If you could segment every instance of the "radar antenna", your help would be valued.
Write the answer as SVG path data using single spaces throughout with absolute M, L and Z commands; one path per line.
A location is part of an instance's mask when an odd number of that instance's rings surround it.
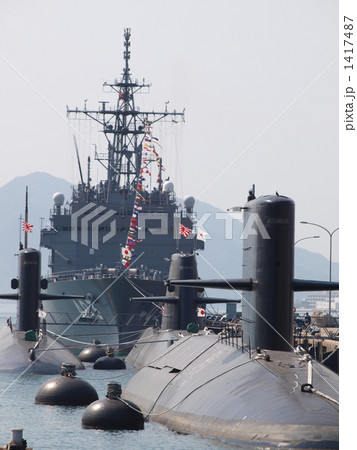
M 67 107 L 67 116 L 84 115 L 100 124 L 107 143 L 107 149 L 105 153 L 96 152 L 95 157 L 105 168 L 107 173 L 108 193 L 112 190 L 124 187 L 128 189 L 135 189 L 140 172 L 143 139 L 148 125 L 168 118 L 172 120 L 180 118 L 184 122 L 184 112 L 168 111 L 166 102 L 164 111 L 140 111 L 135 105 L 135 95 L 144 89 L 149 89 L 151 84 L 131 79 L 129 61 L 131 56 L 130 45 L 131 30 L 128 28 L 124 30 L 124 67 L 121 80 L 116 80 L 112 83 L 104 82 L 104 89 L 109 88 L 109 92 L 118 94 L 116 106 L 110 108 L 105 101 L 100 101 L 100 108 L 94 110 L 88 109 L 86 103 L 84 109 L 71 109 Z

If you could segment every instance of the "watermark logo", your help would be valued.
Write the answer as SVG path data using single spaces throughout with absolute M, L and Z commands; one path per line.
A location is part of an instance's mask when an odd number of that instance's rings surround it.
M 207 229 L 206 222 L 210 219 L 224 221 L 224 239 L 229 240 L 233 238 L 234 221 L 243 222 L 242 213 L 238 212 L 233 213 L 219 212 L 214 213 L 208 212 L 204 212 L 201 217 L 197 217 L 197 213 L 187 213 L 187 217 L 191 220 L 194 230 L 193 232 L 184 237 L 187 239 L 192 239 L 196 238 L 204 240 L 210 240 L 213 238 Z M 168 235 L 168 229 L 169 217 L 167 213 L 143 213 L 138 215 L 138 239 L 145 239 L 147 230 L 154 235 Z M 247 239 L 251 236 L 255 236 L 259 235 L 264 239 L 270 239 L 269 234 L 263 222 L 258 213 L 250 213 L 243 227 L 240 237 L 241 240 Z M 182 217 L 180 213 L 174 213 L 173 218 L 173 239 L 181 239 L 180 226 L 182 222 Z M 154 219 L 155 221 L 155 226 L 152 225 Z
M 108 210 L 103 206 L 98 206 L 94 203 L 89 203 L 71 215 L 71 240 L 78 242 L 88 247 L 91 234 L 91 248 L 99 250 L 99 226 L 116 214 L 115 210 Z M 222 237 L 227 240 L 233 239 L 234 223 L 239 222 L 243 223 L 243 216 L 241 212 L 227 213 L 229 212 L 205 212 L 199 217 L 194 213 L 187 213 L 186 216 L 190 219 L 192 226 L 189 233 L 185 238 L 188 239 L 211 240 L 212 236 L 208 230 L 212 225 L 212 220 L 223 222 L 224 233 Z M 138 213 L 137 236 L 138 240 L 143 240 L 147 238 L 147 231 L 152 235 L 167 235 L 172 233 L 172 237 L 177 240 L 182 238 L 180 231 L 183 219 L 181 213 L 173 213 L 173 229 L 169 232 L 169 213 Z M 255 236 L 260 235 L 262 239 L 271 239 L 263 222 L 258 213 L 250 213 L 247 218 L 243 226 L 240 236 L 241 241 L 247 239 L 251 236 Z M 104 244 L 116 234 L 116 221 L 114 218 L 110 224 L 110 231 L 101 239 Z
M 138 239 L 146 239 L 146 229 L 153 235 L 168 235 L 168 213 L 138 213 Z M 160 226 L 156 227 L 147 227 L 147 220 L 154 221 Z
M 263 239 L 270 239 L 270 237 L 258 213 L 250 213 L 242 232 L 240 239 L 247 239 L 251 235 L 258 235 L 258 230 L 261 235 Z
M 81 244 L 89 247 L 89 234 L 91 230 L 91 247 L 98 250 L 99 248 L 99 226 L 111 217 L 116 214 L 116 211 L 110 210 L 103 214 L 103 212 L 107 209 L 103 206 L 96 207 L 96 203 L 89 203 L 71 215 L 71 240 L 78 242 L 78 233 L 79 227 L 81 232 Z M 114 218 L 110 224 L 110 230 L 103 238 L 103 243 L 107 242 L 111 238 L 116 234 L 116 222 Z M 90 227 L 89 223 L 92 219 L 93 221 Z M 91 209 L 92 211 L 88 213 Z

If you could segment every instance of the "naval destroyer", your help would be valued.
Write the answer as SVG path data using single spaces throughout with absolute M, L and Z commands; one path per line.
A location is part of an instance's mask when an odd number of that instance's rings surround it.
M 164 179 L 164 169 L 158 142 L 155 136 L 155 124 L 160 121 L 184 121 L 184 112 L 168 111 L 167 106 L 160 112 L 141 111 L 135 101 L 137 95 L 149 89 L 150 85 L 132 78 L 129 65 L 131 29 L 124 29 L 124 67 L 121 78 L 111 83 L 104 83 L 104 90 L 114 94 L 116 102 L 113 107 L 104 100 L 98 109 L 87 109 L 86 102 L 83 108 L 67 109 L 68 118 L 84 118 L 99 125 L 106 141 L 106 149 L 95 150 L 95 161 L 105 167 L 106 177 L 95 186 L 91 184 L 91 162 L 88 156 L 87 179 L 83 175 L 76 146 L 80 179 L 79 184 L 74 188 L 70 202 L 66 202 L 62 193 L 54 193 L 49 225 L 42 229 L 40 245 L 50 251 L 49 260 L 50 274 L 47 293 L 66 295 L 83 295 L 87 298 L 72 300 L 47 300 L 43 302 L 48 330 L 79 342 L 89 342 L 98 337 L 104 343 L 118 343 L 118 334 L 122 343 L 131 340 L 137 331 L 160 322 L 162 313 L 161 305 L 156 303 L 131 303 L 129 297 L 163 295 L 165 291 L 163 280 L 168 277 L 170 257 L 175 252 L 191 253 L 205 246 L 197 237 L 193 212 L 194 197 L 185 197 L 183 206 L 177 203 L 173 184 L 168 178 Z

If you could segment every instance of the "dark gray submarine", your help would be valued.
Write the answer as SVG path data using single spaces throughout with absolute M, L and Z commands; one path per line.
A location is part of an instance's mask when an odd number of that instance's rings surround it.
M 60 296 L 41 293 L 41 289 L 46 289 L 47 281 L 41 278 L 41 255 L 38 250 L 27 248 L 18 252 L 18 278 L 11 279 L 11 287 L 19 291 L 14 294 L 1 294 L 0 299 L 18 300 L 17 311 L 17 323 L 13 324 L 9 318 L 6 326 L 0 330 L 0 371 L 15 372 L 25 371 L 29 373 L 46 374 L 60 374 L 62 362 L 75 364 L 77 369 L 84 369 L 83 363 L 61 344 L 46 334 L 45 320 L 40 324 L 39 312 L 41 308 L 41 301 L 47 299 L 56 299 L 60 300 L 69 296 Z M 80 296 L 71 296 L 77 298 Z
M 307 290 L 338 290 L 338 283 L 294 279 L 294 202 L 289 198 L 277 195 L 270 195 L 256 198 L 251 193 L 244 207 L 243 279 L 215 280 L 183 279 L 183 271 L 176 271 L 176 278 L 168 281 L 168 297 L 180 297 L 180 292 L 195 298 L 203 287 L 242 290 L 242 335 L 235 339 L 227 333 L 209 334 L 204 330 L 193 333 L 182 330 L 148 329 L 128 355 L 127 361 L 141 369 L 124 388 L 123 397 L 137 404 L 147 417 L 179 432 L 192 433 L 218 438 L 247 447 L 312 448 L 339 448 L 339 418 L 338 375 L 323 365 L 315 361 L 300 347 L 294 348 L 293 333 L 293 292 Z M 186 256 L 174 256 L 185 266 Z M 181 310 L 185 309 L 185 296 L 181 295 Z M 196 314 L 190 306 L 191 317 L 185 317 L 194 321 Z
M 197 311 L 205 308 L 205 304 L 232 303 L 240 302 L 240 300 L 229 300 L 220 298 L 204 297 L 204 289 L 201 287 L 197 288 L 187 287 L 179 287 L 169 286 L 165 297 L 136 297 L 131 299 L 131 301 L 140 302 L 163 302 L 163 311 L 161 324 L 161 328 L 149 328 L 144 331 L 139 342 L 135 346 L 135 351 L 130 352 L 126 359 L 130 363 L 136 367 L 141 367 L 164 352 L 168 346 L 181 337 L 183 332 L 187 333 L 187 325 L 189 332 L 196 332 L 203 327 L 203 317 L 198 316 Z M 171 256 L 171 260 L 169 274 L 169 279 L 198 279 L 198 274 L 196 258 L 194 254 L 184 254 L 176 253 Z M 155 345 L 150 345 L 150 351 L 142 343 L 147 341 L 151 344 L 153 339 Z

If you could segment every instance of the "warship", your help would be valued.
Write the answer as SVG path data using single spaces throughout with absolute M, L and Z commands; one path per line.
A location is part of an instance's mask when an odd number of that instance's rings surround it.
M 88 156 L 87 179 L 83 176 L 76 139 L 74 138 L 77 154 L 80 182 L 73 189 L 71 200 L 66 202 L 63 194 L 59 192 L 54 194 L 49 224 L 41 230 L 40 246 L 49 249 L 49 261 L 48 294 L 79 295 L 86 298 L 65 301 L 45 300 L 42 305 L 46 315 L 48 331 L 61 336 L 62 341 L 71 344 L 93 341 L 94 337 L 106 344 L 117 344 L 119 334 L 121 343 L 130 342 L 137 331 L 161 321 L 162 309 L 158 303 L 130 303 L 129 298 L 135 296 L 154 296 L 163 295 L 165 291 L 163 280 L 168 277 L 170 257 L 175 252 L 191 253 L 204 247 L 203 240 L 198 239 L 193 211 L 194 198 L 190 196 L 185 197 L 182 205 L 177 202 L 173 184 L 167 176 L 164 180 L 164 167 L 159 152 L 160 145 L 154 133 L 155 122 L 184 122 L 184 112 L 168 111 L 167 106 L 160 112 L 141 111 L 136 105 L 137 95 L 147 92 L 151 85 L 133 78 L 129 67 L 131 29 L 124 29 L 124 67 L 120 81 L 116 78 L 113 83 L 104 82 L 104 90 L 115 95 L 116 103 L 112 106 L 101 100 L 99 109 L 87 109 L 86 100 L 83 108 L 67 109 L 68 118 L 86 119 L 99 125 L 106 142 L 106 149 L 95 150 L 95 161 L 105 168 L 106 177 L 95 186 L 91 185 L 91 160 Z

